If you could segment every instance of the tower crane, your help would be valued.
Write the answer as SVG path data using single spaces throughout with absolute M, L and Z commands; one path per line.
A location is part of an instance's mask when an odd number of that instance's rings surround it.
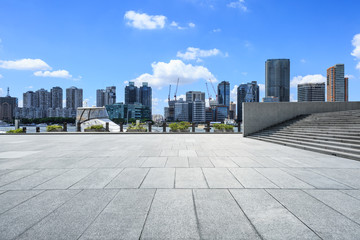
M 170 99 L 171 89 L 171 85 L 169 85 L 169 90 L 168 99 L 168 103 L 170 103 Z
M 177 98 L 176 100 L 177 89 L 178 91 L 179 78 L 177 80 L 176 88 L 174 96 L 175 101 L 176 103 Z
M 212 98 L 210 94 L 207 82 L 205 82 L 208 95 L 209 99 L 209 104 Z
M 210 78 L 209 80 L 210 82 L 215 95 L 216 95 L 216 101 L 218 101 L 218 96 L 216 92 L 215 88 Z

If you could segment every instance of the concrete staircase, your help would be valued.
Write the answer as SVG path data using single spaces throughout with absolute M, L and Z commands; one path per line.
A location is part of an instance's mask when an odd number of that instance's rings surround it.
M 360 110 L 351 110 L 349 111 L 344 111 L 312 114 L 300 116 L 275 126 L 271 127 L 249 136 L 251 138 L 289 146 L 338 156 L 358 160 L 360 160 Z

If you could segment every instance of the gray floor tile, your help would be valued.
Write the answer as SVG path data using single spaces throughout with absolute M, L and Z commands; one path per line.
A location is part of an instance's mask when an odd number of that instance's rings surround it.
M 16 206 L 21 203 L 26 201 L 31 198 L 41 193 L 43 191 L 39 190 L 32 190 L 30 191 L 7 191 L 7 192 L 0 195 L 0 214 L 1 214 Z
M 244 187 L 245 188 L 279 188 L 279 187 L 255 170 L 251 168 L 229 168 L 229 169 L 238 180 Z
M 218 168 L 225 167 L 240 167 L 232 161 L 229 157 L 209 157 L 210 161 L 212 162 L 214 166 Z
M 197 227 L 193 198 L 191 190 L 177 189 L 159 189 L 156 193 L 142 234 L 142 239 L 200 239 L 199 233 Z
M 360 200 L 360 190 L 340 190 L 343 192 L 359 200 Z
M 210 188 L 243 188 L 243 187 L 231 173 L 230 173 L 228 169 L 224 168 L 203 168 L 203 171 L 208 184 Z
M 189 167 L 194 168 L 209 168 L 214 167 L 214 166 L 209 159 L 209 157 L 189 157 Z
M 3 186 L 10 183 L 25 177 L 35 173 L 39 171 L 38 170 L 26 169 L 22 170 L 17 170 L 4 174 L 0 176 L 0 186 Z
M 189 167 L 189 164 L 188 157 L 168 157 L 168 159 L 166 163 L 166 167 L 178 167 L 180 168 L 185 167 L 185 168 Z
M 173 168 L 151 168 L 144 181 L 141 186 L 141 188 L 174 188 L 175 179 L 175 169 Z
M 243 168 L 264 167 L 261 164 L 255 161 L 249 157 L 245 156 L 242 156 L 238 157 L 229 157 L 230 159 L 240 167 Z
M 199 168 L 177 168 L 176 171 L 176 175 L 175 188 L 208 188 L 205 178 L 201 169 Z
M 251 225 L 235 201 L 227 190 L 218 190 L 204 189 L 202 190 L 194 190 L 194 197 L 200 232 L 201 239 L 260 239 Z
M 111 180 L 117 176 L 122 170 L 121 168 L 114 168 L 112 169 L 98 169 L 94 171 L 84 178 L 72 186 L 71 185 L 71 189 L 96 189 L 103 188 L 108 184 L 109 184 Z
M 166 161 L 167 161 L 167 157 L 148 157 L 142 165 L 142 167 L 152 168 L 153 166 L 154 168 L 161 167 L 165 167 Z
M 147 168 L 126 168 L 115 178 L 105 187 L 108 188 L 139 188 L 145 177 L 149 171 L 149 169 Z

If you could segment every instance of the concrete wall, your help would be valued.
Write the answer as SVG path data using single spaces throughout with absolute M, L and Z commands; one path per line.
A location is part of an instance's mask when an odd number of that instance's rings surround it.
M 360 109 L 360 102 L 281 102 L 279 103 L 243 103 L 243 116 L 242 120 L 243 126 L 243 136 L 248 136 L 248 135 L 262 130 L 266 128 L 280 123 L 293 118 L 300 115 L 307 114 L 315 113 L 330 112 L 352 110 Z

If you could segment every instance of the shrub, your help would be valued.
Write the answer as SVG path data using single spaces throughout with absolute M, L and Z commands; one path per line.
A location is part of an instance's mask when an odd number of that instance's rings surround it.
M 103 125 L 92 125 L 92 126 L 85 128 L 87 129 L 91 129 L 100 130 L 104 129 Z
M 11 133 L 15 134 L 19 133 L 23 133 L 23 129 L 21 128 L 14 130 L 10 130 L 5 133 Z
M 169 126 L 171 130 L 171 131 L 184 130 L 188 129 L 191 125 L 189 122 L 182 121 L 184 122 L 176 123 L 171 123 Z
M 176 123 L 173 123 L 169 124 L 169 126 L 171 130 L 171 131 L 175 131 L 179 129 L 178 126 L 178 124 Z
M 216 123 L 212 125 L 214 126 L 213 127 L 218 130 L 228 130 L 233 129 L 234 126 L 232 125 L 222 124 Z
M 46 127 L 47 132 L 55 131 L 58 130 L 62 130 L 62 126 L 58 125 L 50 125 Z
M 135 123 L 131 123 L 133 124 L 129 126 L 128 129 L 145 130 L 144 129 L 146 130 L 145 124 L 140 124 L 136 125 Z

